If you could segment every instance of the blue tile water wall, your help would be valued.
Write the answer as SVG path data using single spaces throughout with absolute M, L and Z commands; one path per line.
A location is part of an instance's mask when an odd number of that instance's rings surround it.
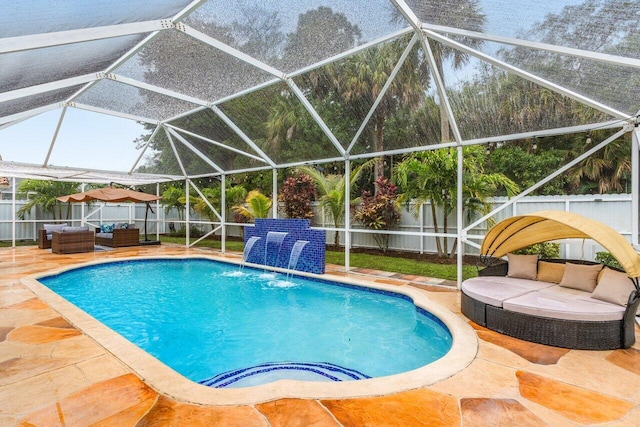
M 247 257 L 247 262 L 265 265 L 265 250 L 268 232 L 284 232 L 288 233 L 284 239 L 279 251 L 270 251 L 266 257 L 266 264 L 283 268 L 288 268 L 291 251 L 296 241 L 301 240 L 310 242 L 303 248 L 295 270 L 320 274 L 325 273 L 325 254 L 326 232 L 322 230 L 315 230 L 310 228 L 310 220 L 304 219 L 256 219 L 255 227 L 245 227 L 244 241 L 245 246 L 250 237 L 260 237 Z

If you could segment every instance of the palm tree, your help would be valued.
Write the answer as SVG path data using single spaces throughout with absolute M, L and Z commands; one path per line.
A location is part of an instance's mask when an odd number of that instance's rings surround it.
M 57 200 L 57 197 L 76 193 L 80 184 L 71 182 L 49 181 L 29 180 L 21 181 L 18 190 L 21 193 L 26 193 L 29 200 L 27 204 L 20 208 L 17 213 L 18 217 L 22 219 L 31 211 L 34 206 L 40 205 L 44 211 L 52 215 L 54 220 L 62 219 L 63 215 L 62 209 L 63 203 Z M 67 202 L 66 218 L 71 219 L 71 211 L 70 204 Z
M 436 208 L 441 208 L 443 213 L 443 227 L 445 234 L 448 230 L 448 217 L 455 209 L 457 197 L 457 157 L 455 148 L 415 153 L 404 159 L 395 169 L 395 179 L 404 191 L 400 198 L 403 202 L 415 201 L 413 214 L 417 217 L 421 205 L 430 202 L 434 226 L 434 232 L 439 233 Z M 488 213 L 491 207 L 486 200 L 497 192 L 498 188 L 504 188 L 509 196 L 515 195 L 519 190 L 518 186 L 511 180 L 502 174 L 496 173 L 485 173 L 484 168 L 486 152 L 482 146 L 466 147 L 463 159 L 463 209 L 466 213 L 468 220 L 480 214 Z M 442 257 L 449 255 L 447 240 L 442 244 L 439 237 L 435 237 L 438 255 Z M 451 253 L 453 255 L 455 248 L 455 243 Z
M 406 0 L 407 4 L 422 22 L 481 32 L 485 24 L 486 16 L 482 13 L 478 0 L 455 0 L 447 3 L 447 7 L 442 7 L 442 3 L 424 0 Z M 429 40 L 430 47 L 441 79 L 445 83 L 444 65 L 446 61 L 450 61 L 454 69 L 460 69 L 469 62 L 469 55 L 458 50 L 453 49 L 436 42 Z M 451 142 L 449 118 L 444 103 L 440 102 L 441 142 Z M 471 38 L 464 38 L 448 35 L 452 39 L 458 39 L 469 47 L 477 49 L 482 45 L 484 41 Z M 398 13 L 393 17 L 395 21 L 404 20 Z
M 589 180 L 597 189 L 600 194 L 616 191 L 620 192 L 625 191 L 624 184 L 629 181 L 631 174 L 630 136 L 626 135 L 612 142 L 571 169 L 568 173 L 569 183 L 580 193 L 586 188 L 580 188 L 580 184 L 585 185 L 584 181 Z M 574 139 L 568 154 L 568 158 L 576 158 L 585 151 L 585 138 L 581 134 Z M 605 138 L 606 133 L 601 131 L 589 136 L 599 140 Z
M 272 200 L 263 194 L 258 190 L 251 190 L 248 194 L 244 202 L 244 204 L 232 206 L 232 210 L 237 214 L 251 221 L 257 218 L 267 218 L 269 214 L 269 211 L 272 205 Z
M 165 213 L 168 213 L 171 209 L 175 208 L 177 211 L 179 220 L 183 220 L 184 216 L 185 206 L 184 200 L 185 196 L 185 189 L 172 185 L 164 190 L 160 200 L 163 205 L 165 209 Z
M 316 169 L 308 166 L 298 167 L 298 172 L 308 174 L 315 183 L 318 192 L 320 204 L 325 211 L 332 219 L 336 230 L 334 236 L 334 247 L 337 249 L 340 245 L 338 228 L 343 221 L 345 216 L 345 194 L 346 184 L 344 175 L 334 174 L 325 175 Z M 365 168 L 371 168 L 371 162 L 368 162 L 352 170 L 349 183 L 351 192 L 356 191 L 357 184 Z M 361 198 L 355 198 L 350 201 L 351 206 L 358 204 Z
M 366 50 L 348 59 L 345 63 L 332 65 L 333 68 L 328 71 L 334 80 L 334 86 L 340 90 L 340 96 L 347 106 L 351 106 L 355 112 L 360 110 L 359 106 L 371 106 L 380 94 L 401 55 L 403 48 L 407 45 L 408 37 Z M 369 124 L 373 145 L 372 150 L 376 152 L 384 151 L 384 123 L 400 109 L 416 110 L 421 104 L 424 98 L 424 93 L 428 85 L 428 77 L 418 68 L 418 50 L 414 48 L 412 53 L 401 68 L 374 113 Z M 375 162 L 373 180 L 378 179 L 384 175 L 383 157 L 378 157 Z

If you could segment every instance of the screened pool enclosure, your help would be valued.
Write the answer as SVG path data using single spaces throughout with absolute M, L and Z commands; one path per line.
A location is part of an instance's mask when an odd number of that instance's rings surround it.
M 353 166 L 364 160 L 442 148 L 456 149 L 458 164 L 458 197 L 462 197 L 463 146 L 480 145 L 496 150 L 512 141 L 574 134 L 585 140 L 583 154 L 511 200 L 523 197 L 618 138 L 633 136 L 629 156 L 632 167 L 632 243 L 638 245 L 638 116 L 640 105 L 640 14 L 637 1 L 607 0 L 370 0 L 364 1 L 264 0 L 260 2 L 227 0 L 82 0 L 17 2 L 1 0 L 0 38 L 0 176 L 7 177 L 15 192 L 15 178 L 114 184 L 129 186 L 177 181 L 193 185 L 193 179 L 212 177 L 226 185 L 231 177 L 253 171 L 276 174 L 295 165 L 339 165 L 348 177 Z M 468 232 L 509 204 L 480 219 L 464 222 L 461 199 L 457 202 L 455 238 L 477 248 L 479 240 Z M 351 228 L 348 208 L 343 231 L 348 265 Z M 214 206 L 222 236 L 228 223 L 223 206 Z M 274 201 L 277 196 L 277 179 L 273 179 Z

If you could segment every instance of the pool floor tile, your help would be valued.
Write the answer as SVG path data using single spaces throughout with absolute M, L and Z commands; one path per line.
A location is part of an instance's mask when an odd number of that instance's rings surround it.
M 256 409 L 249 406 L 231 406 L 209 407 L 177 402 L 164 396 L 160 396 L 157 401 L 145 416 L 136 425 L 137 427 L 158 426 L 187 426 L 192 427 L 203 426 L 249 427 L 265 427 L 269 426 L 266 420 Z
M 258 410 L 266 417 L 272 427 L 332 427 L 341 426 L 336 421 L 328 410 L 315 400 L 291 399 L 281 399 L 255 405 Z

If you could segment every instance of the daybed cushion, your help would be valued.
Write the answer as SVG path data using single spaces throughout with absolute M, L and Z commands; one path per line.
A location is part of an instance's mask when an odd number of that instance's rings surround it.
M 567 262 L 565 266 L 565 271 L 560 286 L 581 290 L 589 293 L 593 292 L 597 284 L 598 275 L 603 268 L 603 264 L 587 265 L 575 264 Z
M 502 307 L 505 300 L 553 286 L 554 284 L 525 279 L 512 278 L 503 276 L 486 276 L 472 278 L 465 280 L 462 284 L 462 290 L 470 297 L 483 303 L 498 307 Z
M 540 260 L 538 264 L 537 280 L 545 282 L 554 283 L 558 284 L 562 281 L 565 269 L 564 263 L 548 262 Z
M 508 260 L 508 271 L 507 276 L 513 278 L 518 278 L 535 280 L 537 275 L 537 271 L 538 255 L 517 255 L 510 253 L 507 254 Z
M 586 298 L 579 296 L 573 297 L 546 291 L 529 293 L 503 301 L 503 307 L 505 310 L 543 317 L 559 319 L 585 321 L 614 321 L 622 319 L 626 308 L 620 306 Z
M 87 226 L 69 226 L 64 228 L 63 227 L 62 232 L 68 233 L 66 232 L 78 232 L 89 231 L 89 227 Z
M 615 271 L 609 268 L 605 267 L 596 287 L 592 294 L 592 298 L 599 300 L 604 301 L 622 306 L 626 306 L 631 293 L 635 288 L 633 284 L 626 273 Z

